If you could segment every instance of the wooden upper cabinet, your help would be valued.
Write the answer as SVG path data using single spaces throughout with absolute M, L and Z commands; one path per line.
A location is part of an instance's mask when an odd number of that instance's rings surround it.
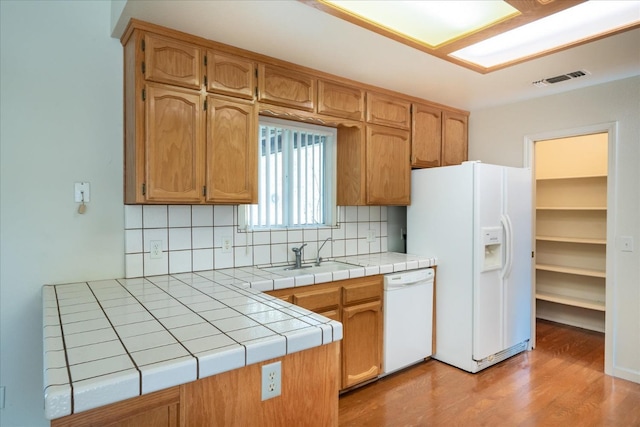
M 144 61 L 142 67 L 146 80 L 181 86 L 194 89 L 201 89 L 203 80 L 203 61 L 201 49 L 195 45 L 158 35 L 146 34 L 143 39 Z
M 358 123 L 352 126 L 340 126 L 337 130 L 337 143 L 336 147 L 337 153 L 337 196 L 336 201 L 339 206 L 343 206 L 366 205 L 366 173 L 365 140 L 365 125 Z
M 318 113 L 360 121 L 364 119 L 365 102 L 365 93 L 363 89 L 325 80 L 318 80 Z
M 208 50 L 206 63 L 207 91 L 217 93 L 224 94 L 247 99 L 253 99 L 255 94 L 256 82 L 256 75 L 255 63 L 250 60 L 232 55 L 219 53 L 214 51 Z
M 257 145 L 258 137 L 257 133 L 258 113 L 254 102 L 232 99 L 220 96 L 207 96 L 207 103 L 207 192 L 206 201 L 224 204 L 236 204 L 240 203 L 251 204 L 257 203 Z
M 410 135 L 408 131 L 381 126 L 367 125 L 366 151 L 367 204 L 374 205 L 410 205 L 410 179 L 411 175 L 410 158 Z
M 314 111 L 316 103 L 316 79 L 312 76 L 298 72 L 270 65 L 260 64 L 258 70 L 258 101 L 308 111 Z
M 368 92 L 366 98 L 367 110 L 366 119 L 368 123 L 400 128 L 409 130 L 411 126 L 411 102 L 391 96 L 376 93 Z
M 411 166 L 419 168 L 440 166 L 441 162 L 442 128 L 442 113 L 441 109 L 435 107 L 419 104 L 414 104 L 413 108 L 411 146 Z
M 200 94 L 192 90 L 151 83 L 145 85 L 146 97 L 145 108 L 146 131 L 144 140 L 145 162 L 145 174 L 144 193 L 147 201 L 156 202 L 198 202 L 202 201 L 203 181 L 202 159 L 204 158 L 203 115 Z
M 442 139 L 442 166 L 456 165 L 468 160 L 468 116 L 460 113 L 451 112 L 444 110 L 442 120 L 442 130 L 443 134 Z

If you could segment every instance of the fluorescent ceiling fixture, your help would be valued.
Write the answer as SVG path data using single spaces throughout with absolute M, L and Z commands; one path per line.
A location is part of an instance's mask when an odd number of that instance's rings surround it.
M 488 68 L 538 54 L 609 32 L 636 24 L 640 22 L 640 1 L 599 1 L 588 1 L 554 14 L 453 52 L 450 56 Z
M 519 11 L 503 1 L 488 0 L 476 1 L 405 1 L 325 0 L 319 0 L 323 3 L 351 14 L 359 18 L 431 47 L 437 46 L 493 24 L 499 21 L 518 15 Z

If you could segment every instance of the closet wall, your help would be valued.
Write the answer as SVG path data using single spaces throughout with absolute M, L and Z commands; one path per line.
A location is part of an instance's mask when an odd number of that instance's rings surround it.
M 602 332 L 605 331 L 606 223 L 607 208 L 607 133 L 535 142 L 536 206 L 536 317 Z

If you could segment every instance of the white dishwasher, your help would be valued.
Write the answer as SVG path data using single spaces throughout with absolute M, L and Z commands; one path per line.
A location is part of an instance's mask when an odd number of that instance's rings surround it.
M 435 272 L 432 268 L 389 274 L 384 277 L 384 311 L 383 376 L 421 361 L 432 354 L 433 295 L 434 278 Z

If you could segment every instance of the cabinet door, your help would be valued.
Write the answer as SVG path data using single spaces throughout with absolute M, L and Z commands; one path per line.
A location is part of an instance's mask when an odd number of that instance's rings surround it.
M 172 84 L 195 89 L 201 89 L 202 79 L 202 55 L 201 51 L 197 46 L 184 42 L 156 35 L 146 34 L 144 40 L 145 61 L 143 64 L 143 68 L 146 80 Z
M 358 123 L 357 125 L 348 127 L 338 127 L 337 134 L 337 178 L 337 204 L 340 206 L 353 206 L 366 204 L 366 174 L 365 167 L 366 161 L 365 150 L 365 132 L 364 125 Z
M 147 83 L 146 88 L 145 114 L 146 118 L 145 147 L 145 167 L 146 201 L 171 203 L 184 202 L 201 202 L 204 183 L 204 172 L 203 168 L 204 146 L 202 101 L 199 93 L 187 89 Z
M 411 147 L 411 166 L 420 168 L 440 166 L 441 161 L 442 127 L 441 117 L 442 113 L 440 109 L 433 107 L 414 103 L 413 108 L 412 126 Z
M 468 116 L 458 113 L 444 111 L 442 120 L 443 124 L 442 151 L 442 166 L 446 166 L 460 164 L 464 161 L 468 160 Z
M 382 336 L 382 314 L 380 301 L 376 301 L 343 308 L 342 313 L 343 332 L 342 349 L 342 358 L 343 368 L 342 389 L 347 388 L 367 380 L 375 378 L 381 373 Z
M 247 99 L 253 99 L 256 86 L 255 79 L 255 66 L 254 62 L 247 59 L 231 55 L 219 53 L 212 51 L 207 51 L 207 91 L 224 94 Z
M 309 111 L 313 111 L 316 103 L 316 79 L 309 75 L 269 65 L 261 64 L 259 67 L 258 83 L 259 91 L 258 97 L 259 101 Z
M 363 120 L 364 116 L 364 101 L 365 97 L 364 90 L 357 88 L 329 81 L 318 80 L 318 113 L 355 120 Z
M 411 122 L 411 103 L 405 100 L 386 95 L 373 93 L 367 93 L 367 122 L 369 123 L 399 128 L 409 130 Z
M 207 202 L 225 203 L 234 204 L 244 203 L 248 204 L 257 203 L 257 123 L 258 119 L 256 106 L 250 101 L 233 100 L 223 97 L 209 96 L 207 104 Z
M 410 161 L 410 137 L 408 131 L 379 126 L 368 125 L 367 129 L 366 150 L 367 204 L 374 205 L 408 205 L 410 201 L 410 176 L 411 172 Z

